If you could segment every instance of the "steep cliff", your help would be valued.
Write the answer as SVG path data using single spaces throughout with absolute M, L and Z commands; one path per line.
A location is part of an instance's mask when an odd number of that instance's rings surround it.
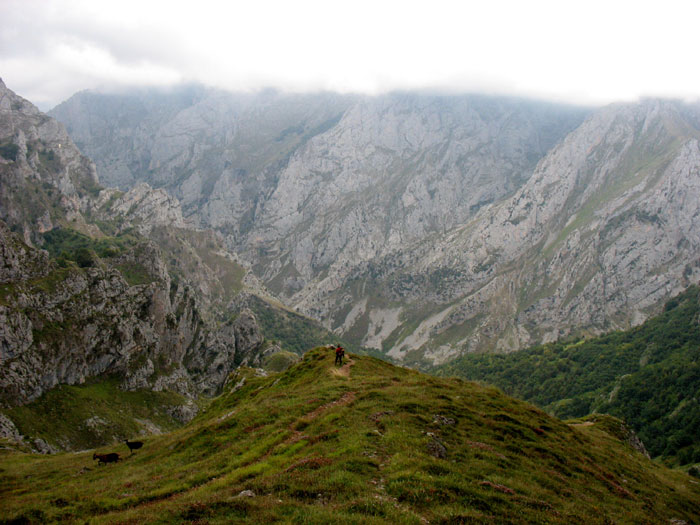
M 6 268 L 18 261 L 22 266 L 21 274 L 11 271 L 12 279 L 3 278 L 0 318 L 2 329 L 0 333 L 0 395 L 4 405 L 28 403 L 58 384 L 81 384 L 88 378 L 104 374 L 116 374 L 122 378 L 122 387 L 129 389 L 147 388 L 157 390 L 167 389 L 191 396 L 201 393 L 214 394 L 239 360 L 262 347 L 263 338 L 252 315 L 244 310 L 236 320 L 216 326 L 206 323 L 198 312 L 196 296 L 190 286 L 173 283 L 162 262 L 159 250 L 153 243 L 145 242 L 110 261 L 101 261 L 89 267 L 70 266 L 61 268 L 47 261 L 46 254 L 26 246 L 0 222 L 0 243 L 3 247 L 3 259 L 0 264 Z M 145 283 L 130 286 L 117 268 L 126 262 L 140 266 Z
M 253 314 L 241 310 L 235 318 L 227 307 L 232 298 L 245 287 L 244 281 L 256 285 L 212 232 L 196 230 L 183 220 L 179 202 L 162 191 L 141 184 L 126 193 L 100 188 L 94 165 L 78 151 L 61 125 L 0 84 L 0 167 L 3 183 L 0 190 L 0 281 L 3 290 L 0 308 L 0 390 L 3 405 L 14 405 L 32 401 L 58 384 L 80 384 L 92 376 L 118 374 L 124 388 L 168 389 L 189 395 L 214 394 L 239 362 L 257 360 L 265 342 Z
M 82 231 L 94 231 L 97 229 L 86 224 L 83 214 L 90 206 L 90 199 L 98 194 L 99 188 L 94 164 L 77 150 L 62 125 L 41 112 L 29 102 L 13 93 L 0 79 L 0 176 L 2 180 L 0 187 L 0 219 L 4 220 L 13 231 L 20 232 L 27 243 L 37 242 L 39 234 L 61 224 L 68 224 Z

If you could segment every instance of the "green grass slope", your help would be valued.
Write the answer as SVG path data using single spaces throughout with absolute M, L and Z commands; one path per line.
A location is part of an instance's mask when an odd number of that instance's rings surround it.
M 92 379 L 84 385 L 61 385 L 49 391 L 36 400 L 26 405 L 3 409 L 3 413 L 11 419 L 21 434 L 31 440 L 38 438 L 59 449 L 82 450 L 148 433 L 170 431 L 183 425 L 174 416 L 181 407 L 192 403 L 181 395 L 167 391 L 158 392 L 149 390 L 125 391 L 119 388 L 120 379 L 100 377 Z
M 437 370 L 443 374 L 456 374 L 468 379 L 484 381 L 502 388 L 506 393 L 536 404 L 554 415 L 564 418 L 579 417 L 594 412 L 611 414 L 626 420 L 639 435 L 653 457 L 661 456 L 670 464 L 700 463 L 700 405 L 698 397 L 700 386 L 700 288 L 694 286 L 668 302 L 662 314 L 629 331 L 612 333 L 595 339 L 552 343 L 505 355 L 467 355 Z
M 332 352 L 319 348 L 307 353 L 301 361 L 283 373 L 261 378 L 240 369 L 230 380 L 226 391 L 184 429 L 148 438 L 142 449 L 118 463 L 97 467 L 90 452 L 43 457 L 0 449 L 0 515 L 3 523 L 253 523 L 548 523 L 667 523 L 673 519 L 694 522 L 700 517 L 700 486 L 689 477 L 651 462 L 620 439 L 621 422 L 609 417 L 570 426 L 527 404 L 508 397 L 497 390 L 456 379 L 435 378 L 366 356 L 353 355 L 344 368 L 334 368 Z M 123 451 L 117 447 L 108 447 L 97 452 Z

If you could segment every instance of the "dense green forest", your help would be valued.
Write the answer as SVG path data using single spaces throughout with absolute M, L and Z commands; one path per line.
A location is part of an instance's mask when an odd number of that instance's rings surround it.
M 669 463 L 683 465 L 700 462 L 700 288 L 694 286 L 667 303 L 662 314 L 629 331 L 617 332 L 593 339 L 550 343 L 507 355 L 482 354 L 465 356 L 436 370 L 441 375 L 455 375 L 496 385 L 509 394 L 531 402 L 562 418 L 580 417 L 592 413 L 606 413 L 625 419 L 638 434 L 653 457 L 660 457 Z

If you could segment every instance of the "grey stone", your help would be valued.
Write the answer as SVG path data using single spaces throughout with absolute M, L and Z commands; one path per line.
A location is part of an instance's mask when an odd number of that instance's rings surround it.
M 438 438 L 434 436 L 430 436 L 430 440 L 427 445 L 427 450 L 430 455 L 439 459 L 445 459 L 447 456 L 447 448 Z
M 6 439 L 13 443 L 23 443 L 23 438 L 19 431 L 12 420 L 4 414 L 0 413 L 0 438 Z
M 41 438 L 35 438 L 33 442 L 34 448 L 38 453 L 45 454 L 54 454 L 60 451 L 54 447 Z

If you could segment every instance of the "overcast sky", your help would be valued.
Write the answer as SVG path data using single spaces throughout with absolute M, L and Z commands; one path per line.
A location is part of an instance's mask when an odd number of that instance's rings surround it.
M 0 0 L 0 75 L 8 86 L 46 111 L 81 89 L 113 89 L 128 86 L 163 86 L 189 81 L 232 90 L 252 90 L 270 86 L 293 91 L 328 90 L 375 93 L 399 89 L 422 89 L 509 94 L 586 104 L 600 104 L 650 95 L 694 99 L 700 97 L 700 69 L 698 65 L 700 2 L 669 0 L 661 2 L 597 0 L 447 2 L 438 0 L 412 1 L 353 0 L 221 1 L 87 0 Z

